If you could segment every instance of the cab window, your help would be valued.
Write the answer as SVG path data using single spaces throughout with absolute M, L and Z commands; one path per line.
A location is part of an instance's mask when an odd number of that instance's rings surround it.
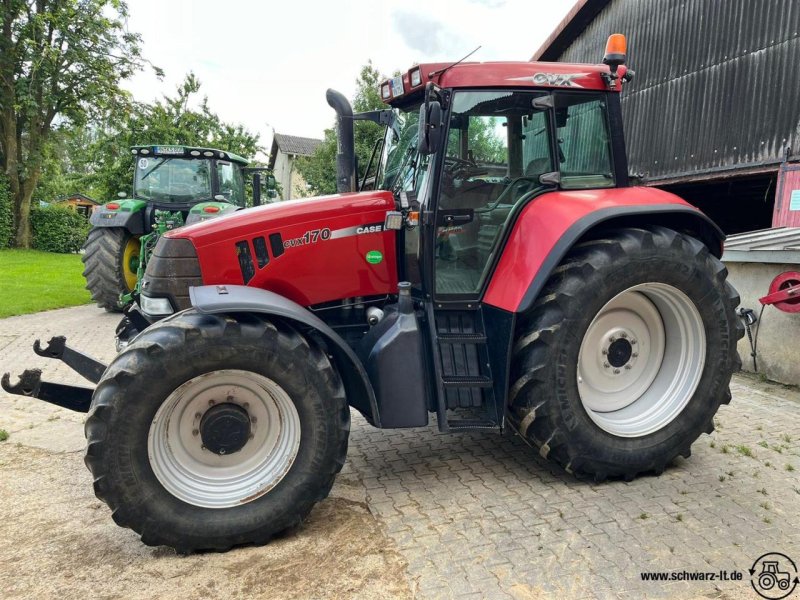
M 554 96 L 556 129 L 561 179 L 561 187 L 565 189 L 578 189 L 612 187 L 616 184 L 613 176 L 611 146 L 605 98 L 604 94 L 556 92 Z
M 217 161 L 217 172 L 219 187 L 218 193 L 224 196 L 227 201 L 238 206 L 245 206 L 244 191 L 244 183 L 241 168 L 229 162 Z

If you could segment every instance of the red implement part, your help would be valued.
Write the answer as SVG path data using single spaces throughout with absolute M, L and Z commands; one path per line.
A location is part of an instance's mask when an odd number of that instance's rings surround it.
M 796 313 L 800 312 L 800 272 L 790 272 L 782 273 L 774 278 L 769 287 L 769 294 L 759 299 L 759 302 L 763 305 L 772 305 L 783 312 L 792 313 Z

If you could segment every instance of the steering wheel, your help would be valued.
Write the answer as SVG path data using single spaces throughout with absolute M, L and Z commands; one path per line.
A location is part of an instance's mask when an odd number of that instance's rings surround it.
M 467 172 L 479 168 L 478 164 L 473 160 L 460 158 L 453 156 L 446 156 L 444 160 L 445 162 L 445 167 L 455 175 L 463 172 Z
M 532 182 L 539 186 L 541 185 L 539 181 L 538 177 L 522 176 L 511 181 L 508 186 L 491 205 L 483 208 L 475 209 L 474 213 L 487 213 L 496 209 L 508 195 L 509 196 L 514 189 L 521 184 L 527 182 Z

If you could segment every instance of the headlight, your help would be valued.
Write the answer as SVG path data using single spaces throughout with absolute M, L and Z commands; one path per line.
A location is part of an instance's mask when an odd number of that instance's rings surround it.
M 140 303 L 142 311 L 148 315 L 159 316 L 172 314 L 174 311 L 169 299 L 165 298 L 152 298 L 142 294 L 140 297 Z

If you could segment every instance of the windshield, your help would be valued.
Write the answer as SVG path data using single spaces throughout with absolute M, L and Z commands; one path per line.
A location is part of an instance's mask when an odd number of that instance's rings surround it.
M 415 188 L 415 180 L 420 169 L 417 146 L 419 110 L 416 106 L 408 111 L 396 111 L 396 119 L 393 126 L 387 128 L 385 142 L 382 153 L 378 189 L 388 190 L 398 192 L 402 190 L 410 190 Z
M 137 160 L 134 188 L 134 196 L 145 200 L 162 202 L 185 203 L 211 199 L 211 178 L 210 161 L 204 160 L 163 157 L 142 157 Z

